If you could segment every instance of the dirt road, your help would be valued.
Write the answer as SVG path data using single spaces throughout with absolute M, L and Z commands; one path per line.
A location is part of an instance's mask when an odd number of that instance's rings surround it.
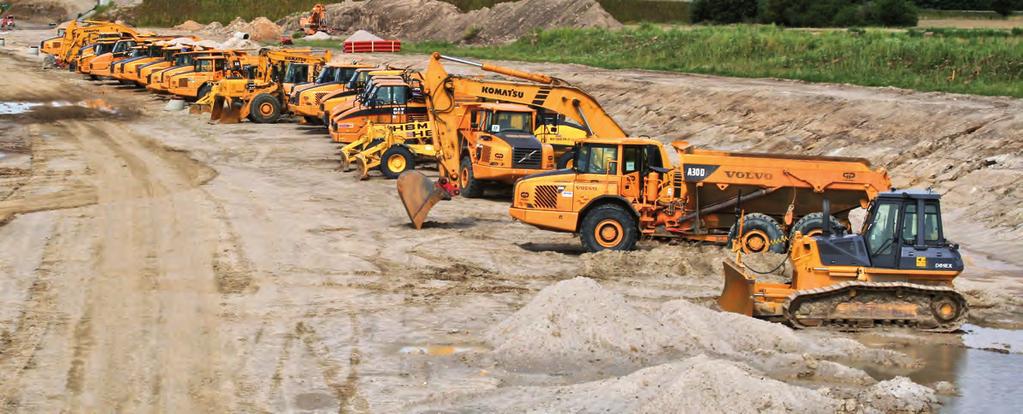
M 643 244 L 641 252 L 581 254 L 577 239 L 510 222 L 505 199 L 459 200 L 436 207 L 425 230 L 411 230 L 390 180 L 360 181 L 337 171 L 336 149 L 320 128 L 293 125 L 211 125 L 187 112 L 164 112 L 162 99 L 108 82 L 91 82 L 66 72 L 39 71 L 37 61 L 0 49 L 1 102 L 27 102 L 51 105 L 0 116 L 0 221 L 0 373 L 0 405 L 3 411 L 40 412 L 275 412 L 279 411 L 380 412 L 413 411 L 429 407 L 492 410 L 541 409 L 557 395 L 578 395 L 580 405 L 612 387 L 639 387 L 613 378 L 650 365 L 661 371 L 634 377 L 643 385 L 672 372 L 711 374 L 722 369 L 759 384 L 761 370 L 802 396 L 804 387 L 820 389 L 821 407 L 851 397 L 853 407 L 874 403 L 862 394 L 873 381 L 831 360 L 887 366 L 903 376 L 920 367 L 892 355 L 868 352 L 849 343 L 836 344 L 775 325 L 754 327 L 780 343 L 813 343 L 812 356 L 800 356 L 801 345 L 751 357 L 706 344 L 715 359 L 660 366 L 697 348 L 643 357 L 649 338 L 619 339 L 639 363 L 635 366 L 555 349 L 566 361 L 600 366 L 595 372 L 532 371 L 498 351 L 532 348 L 531 338 L 561 345 L 601 338 L 608 320 L 559 320 L 572 305 L 592 315 L 603 306 L 607 315 L 659 315 L 659 322 L 618 321 L 627 337 L 638 326 L 676 326 L 668 302 L 682 297 L 706 305 L 720 289 L 719 259 L 726 254 L 716 246 Z M 593 91 L 631 131 L 735 149 L 754 141 L 773 151 L 800 145 L 819 153 L 848 151 L 892 161 L 893 171 L 925 170 L 896 152 L 907 143 L 890 139 L 867 155 L 854 124 L 877 137 L 929 124 L 901 125 L 921 108 L 954 108 L 970 126 L 977 117 L 994 119 L 973 132 L 945 139 L 965 157 L 980 157 L 962 139 L 1013 119 L 1013 101 L 819 86 L 785 82 L 614 72 L 564 65 L 545 69 Z M 990 270 L 964 276 L 982 317 L 1018 324 L 1020 301 L 1005 289 L 1021 289 L 1015 264 L 983 257 Z M 905 94 L 878 111 L 899 110 L 894 119 L 845 115 L 839 110 L 782 128 L 799 117 L 792 94 L 818 102 L 848 100 L 863 108 Z M 578 276 L 598 280 L 600 289 L 579 282 L 548 293 L 554 302 L 517 318 L 548 312 L 551 323 L 525 330 L 505 321 L 548 285 Z M 700 315 L 707 327 L 739 323 L 713 312 Z M 1018 155 L 1009 154 L 993 164 L 1018 175 Z M 15 49 L 44 36 L 39 33 L 19 33 Z M 963 200 L 952 203 L 968 218 L 976 207 Z M 845 135 L 824 128 L 839 128 L 833 117 L 850 120 Z M 728 106 L 692 110 L 716 98 Z M 984 251 L 984 245 L 964 242 L 967 248 Z M 1020 145 L 1007 137 L 997 145 Z M 973 197 L 986 203 L 986 189 Z M 618 295 L 634 310 L 622 310 Z

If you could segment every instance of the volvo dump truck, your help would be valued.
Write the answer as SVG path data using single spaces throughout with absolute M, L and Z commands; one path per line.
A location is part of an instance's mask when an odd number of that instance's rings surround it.
M 824 231 L 818 235 L 796 234 L 788 258 L 792 270 L 791 280 L 783 283 L 760 282 L 755 274 L 765 270 L 749 268 L 742 264 L 741 255 L 724 262 L 725 287 L 717 302 L 723 310 L 790 324 L 795 328 L 831 327 L 843 330 L 859 330 L 888 326 L 909 328 L 935 332 L 952 332 L 958 330 L 968 317 L 968 302 L 953 287 L 953 281 L 965 268 L 957 245 L 947 240 L 942 224 L 939 195 L 928 191 L 908 190 L 878 193 L 870 205 L 860 234 L 845 234 L 828 230 L 831 208 L 829 199 L 825 199 L 819 215 L 825 219 Z
M 356 100 L 366 92 L 373 79 L 378 78 L 382 79 L 386 77 L 399 79 L 407 73 L 403 70 L 373 68 L 357 69 L 355 74 L 348 82 L 345 87 L 329 93 L 322 97 L 318 112 L 322 114 L 324 124 L 328 126 L 328 133 L 338 127 L 333 121 L 334 117 L 344 112 L 353 105 Z M 335 137 L 331 134 L 331 138 L 337 142 Z
M 147 78 L 146 89 L 156 93 L 169 93 L 171 88 L 171 80 L 174 76 L 193 71 L 197 60 L 204 57 L 219 56 L 224 56 L 227 52 L 223 50 L 211 50 L 197 50 L 189 52 L 178 53 L 175 57 L 174 66 L 159 70 L 153 71 Z
M 214 89 L 211 119 L 223 123 L 236 123 L 246 118 L 255 123 L 276 123 L 285 112 L 284 104 L 287 96 L 296 85 L 311 82 L 322 68 L 331 58 L 330 51 L 314 51 L 310 49 L 261 49 L 259 53 L 259 59 L 252 79 L 225 79 L 217 83 Z
M 414 226 L 420 229 L 430 209 L 438 202 L 459 194 L 469 197 L 481 196 L 485 186 L 495 183 L 511 184 L 520 178 L 531 174 L 554 169 L 558 154 L 552 144 L 541 140 L 532 133 L 538 126 L 536 108 L 564 115 L 582 126 L 588 137 L 610 137 L 621 138 L 627 135 L 612 117 L 608 115 L 597 101 L 584 92 L 557 78 L 497 66 L 466 61 L 433 53 L 422 77 L 422 86 L 427 102 L 429 119 L 433 127 L 433 143 L 442 178 L 435 183 L 418 171 L 407 171 L 400 176 L 397 183 L 399 195 Z M 480 79 L 482 78 L 450 75 L 442 64 L 444 60 L 471 65 L 486 71 L 524 80 L 530 83 Z M 503 103 L 503 107 L 488 107 L 482 101 Z
M 225 51 L 225 53 L 196 58 L 192 71 L 183 72 L 170 77 L 167 82 L 170 86 L 168 92 L 183 99 L 190 100 L 201 99 L 211 92 L 214 84 L 222 79 L 231 78 L 243 78 L 242 68 L 258 63 L 257 58 L 238 51 Z
M 324 97 L 332 92 L 344 89 L 348 83 L 356 74 L 356 70 L 373 67 L 370 65 L 355 62 L 348 64 L 328 64 L 320 73 L 313 84 L 298 86 L 290 94 L 287 104 L 288 110 L 297 116 L 301 116 L 309 124 L 321 123 L 323 119 L 320 107 Z
M 145 52 L 141 56 L 124 60 L 112 65 L 112 77 L 117 80 L 126 83 L 138 84 L 139 82 L 141 69 L 150 65 L 164 63 L 168 67 L 173 60 L 173 56 L 178 53 L 188 50 L 187 48 L 181 45 L 172 45 L 167 42 L 162 41 L 160 42 L 155 42 L 145 47 Z
M 336 107 L 341 111 L 332 116 L 329 133 L 333 141 L 345 144 L 351 143 L 366 135 L 367 124 L 390 125 L 427 121 L 427 106 L 421 90 L 418 74 L 406 77 L 394 76 L 377 76 L 373 77 L 366 90 L 347 105 L 342 104 Z
M 813 213 L 824 197 L 828 197 L 836 208 L 835 224 L 848 222 L 848 212 L 857 207 L 864 207 L 881 192 L 890 188 L 890 180 L 885 169 L 872 170 L 868 161 L 858 158 L 795 156 L 749 153 L 734 153 L 697 149 L 682 141 L 672 143 L 681 163 L 673 167 L 667 151 L 660 142 L 648 139 L 628 138 L 624 139 L 588 139 L 578 145 L 573 168 L 524 178 L 516 183 L 510 215 L 516 220 L 547 230 L 579 234 L 583 246 L 590 251 L 632 249 L 640 237 L 675 238 L 718 243 L 737 243 L 743 251 L 785 253 L 790 235 L 819 233 L 823 220 Z M 738 204 L 747 212 L 740 224 L 732 212 Z M 736 232 L 740 225 L 744 230 L 741 236 Z

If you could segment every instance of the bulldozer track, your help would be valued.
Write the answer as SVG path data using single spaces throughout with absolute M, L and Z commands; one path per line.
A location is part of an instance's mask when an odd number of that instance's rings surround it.
M 783 307 L 783 315 L 795 328 L 832 327 L 845 331 L 857 331 L 871 329 L 882 326 L 911 328 L 927 332 L 955 332 L 966 321 L 969 309 L 965 298 L 953 288 L 944 286 L 925 286 L 917 284 L 901 282 L 844 282 L 831 286 L 795 292 L 788 297 Z M 835 315 L 836 306 L 842 303 L 872 304 L 871 299 L 886 299 L 883 304 L 896 305 L 899 301 L 909 305 L 915 305 L 926 312 L 929 318 L 922 318 L 918 315 L 905 315 L 905 317 L 894 317 L 876 314 L 852 317 Z M 952 317 L 944 320 L 938 316 L 934 306 L 941 298 L 953 301 L 958 310 Z M 805 304 L 828 303 L 832 304 L 826 308 L 830 311 L 827 316 L 815 315 L 809 317 L 797 314 Z

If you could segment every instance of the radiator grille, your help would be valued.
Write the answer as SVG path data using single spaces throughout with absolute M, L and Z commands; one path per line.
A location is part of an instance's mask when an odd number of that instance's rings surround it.
M 536 207 L 547 209 L 556 209 L 557 205 L 557 200 L 559 196 L 559 192 L 557 187 L 552 185 L 541 185 L 536 187 L 534 194 L 534 203 Z
M 543 154 L 541 148 L 515 148 L 513 151 L 513 168 L 520 168 L 537 169 L 541 168 Z
M 480 162 L 483 163 L 490 163 L 491 149 L 489 146 L 485 146 L 481 148 L 480 158 Z
M 322 92 L 320 93 L 316 93 L 315 96 L 315 103 L 320 103 L 323 101 L 323 97 L 329 93 L 327 92 Z
M 180 79 L 179 82 L 179 87 L 187 87 L 189 82 L 189 80 L 187 79 Z

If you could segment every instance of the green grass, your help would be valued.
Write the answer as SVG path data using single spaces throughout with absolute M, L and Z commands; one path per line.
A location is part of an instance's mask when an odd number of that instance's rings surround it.
M 614 69 L 635 68 L 746 77 L 774 77 L 820 82 L 848 83 L 869 86 L 892 86 L 920 90 L 1023 97 L 1023 37 L 1007 31 L 998 35 L 968 35 L 969 31 L 951 30 L 928 36 L 915 32 L 844 30 L 819 31 L 787 30 L 771 26 L 737 25 L 662 29 L 651 25 L 644 25 L 638 28 L 613 31 L 598 29 L 562 29 L 532 33 L 509 45 L 475 47 L 433 42 L 405 43 L 403 53 L 426 53 L 436 51 L 463 57 L 544 62 L 575 63 Z

